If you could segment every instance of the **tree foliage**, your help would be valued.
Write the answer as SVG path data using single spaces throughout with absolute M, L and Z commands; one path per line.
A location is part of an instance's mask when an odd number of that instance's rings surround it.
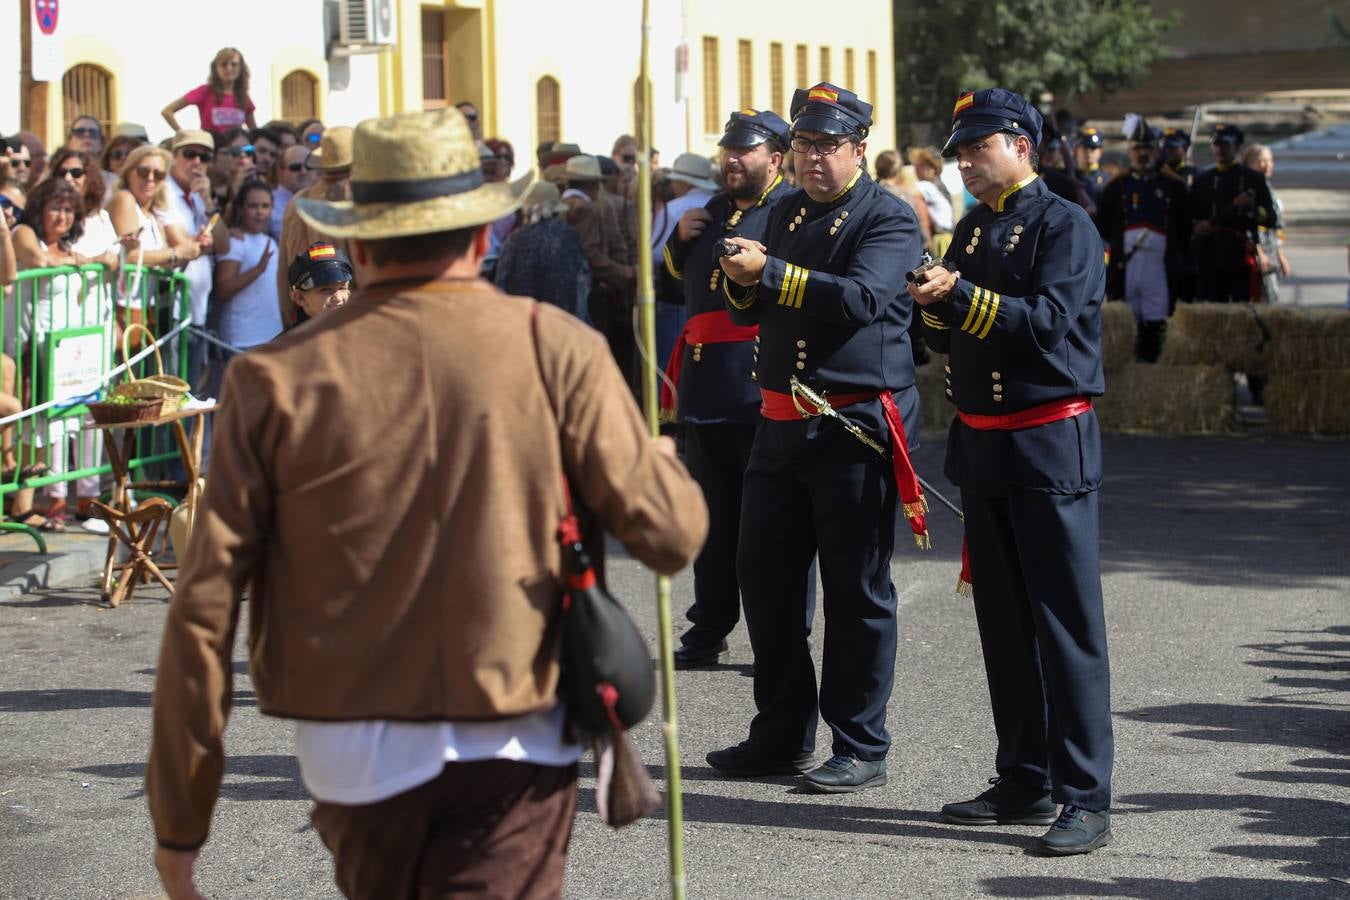
M 1034 100 L 1049 92 L 1060 106 L 1082 95 L 1111 93 L 1141 81 L 1151 64 L 1166 53 L 1163 35 L 1179 20 L 1179 14 L 1158 17 L 1145 0 L 949 0 L 936 6 L 912 0 L 894 0 L 897 103 L 900 124 L 910 141 L 932 141 L 948 124 L 954 99 L 962 91 L 998 86 L 1015 90 Z

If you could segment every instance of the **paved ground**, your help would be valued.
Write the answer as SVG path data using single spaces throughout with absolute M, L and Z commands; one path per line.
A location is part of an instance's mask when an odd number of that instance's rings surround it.
M 887 787 L 833 799 L 800 793 L 791 778 L 729 783 L 714 776 L 702 755 L 742 737 L 751 711 L 748 647 L 742 630 L 733 634 L 733 665 L 679 676 L 690 897 L 990 896 L 995 897 L 1345 897 L 1350 895 L 1350 494 L 1343 470 L 1349 444 L 1240 438 L 1167 440 L 1112 436 L 1105 444 L 1110 481 L 1103 493 L 1104 572 L 1113 659 L 1117 743 L 1115 846 L 1085 859 L 1047 861 L 1027 854 L 1038 828 L 960 829 L 937 821 L 936 806 L 982 788 L 992 754 L 987 703 L 970 605 L 952 593 L 960 540 L 955 523 L 935 512 L 935 552 L 921 556 L 907 546 L 898 551 L 893 571 L 901 597 L 902 639 L 890 719 L 895 741 Z M 38 591 L 0 603 L 0 897 L 113 898 L 155 896 L 148 824 L 140 785 L 164 596 L 150 591 L 117 611 L 99 608 L 95 591 L 82 587 Z M 290 752 L 290 726 L 258 716 L 241 656 L 223 797 L 199 871 L 208 896 L 235 898 L 331 897 L 330 865 L 306 818 L 307 805 Z M 665 891 L 665 825 L 660 816 L 611 834 L 593 814 L 593 779 L 583 779 L 566 893 L 575 897 L 660 897 Z M 612 578 L 651 635 L 651 580 L 634 563 L 618 560 Z M 639 732 L 645 758 L 660 773 L 659 726 L 649 722 Z M 930 439 L 917 464 L 929 476 L 940 471 L 941 441 Z M 687 601 L 690 581 L 680 577 L 674 593 Z

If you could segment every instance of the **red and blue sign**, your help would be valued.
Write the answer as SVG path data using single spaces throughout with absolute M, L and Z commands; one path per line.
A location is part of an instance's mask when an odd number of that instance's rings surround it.
M 34 17 L 42 34 L 50 36 L 56 31 L 59 14 L 59 0 L 33 0 Z

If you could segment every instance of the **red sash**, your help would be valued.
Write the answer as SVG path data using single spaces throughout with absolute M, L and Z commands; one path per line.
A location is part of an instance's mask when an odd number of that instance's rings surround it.
M 1078 416 L 1092 409 L 1091 399 L 1087 397 L 1073 397 L 1050 402 L 1005 415 L 990 416 L 965 413 L 958 410 L 957 416 L 964 425 L 976 430 L 998 430 L 1009 431 L 1035 427 Z M 973 584 L 969 560 L 968 544 L 963 538 L 961 573 L 958 580 L 957 591 L 964 594 Z
M 876 398 L 880 399 L 892 441 L 891 455 L 894 473 L 904 512 L 915 538 L 916 543 L 922 550 L 932 547 L 924 519 L 928 508 L 910 458 L 903 423 L 890 391 L 838 394 L 827 397 L 832 408 L 837 409 Z M 796 408 L 791 393 L 781 393 L 761 388 L 761 416 L 774 421 L 789 421 L 802 419 L 804 415 Z M 797 402 L 810 412 L 816 412 L 805 398 L 798 397 Z
M 676 407 L 675 393 L 672 386 L 678 386 L 685 348 L 691 343 L 697 345 L 713 343 L 738 342 L 751 340 L 758 334 L 758 326 L 741 326 L 733 323 L 728 312 L 724 310 L 716 310 L 692 316 L 686 322 L 672 349 L 665 371 L 668 381 L 663 380 L 661 394 L 661 415 L 664 420 L 673 421 Z

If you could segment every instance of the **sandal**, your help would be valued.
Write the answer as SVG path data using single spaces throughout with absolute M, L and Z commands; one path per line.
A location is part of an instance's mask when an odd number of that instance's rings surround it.
M 25 512 L 14 514 L 9 517 L 11 521 L 30 527 L 43 532 L 66 532 L 66 528 L 64 522 L 46 518 L 35 510 L 31 509 Z M 60 514 L 60 518 L 64 519 L 64 514 Z

